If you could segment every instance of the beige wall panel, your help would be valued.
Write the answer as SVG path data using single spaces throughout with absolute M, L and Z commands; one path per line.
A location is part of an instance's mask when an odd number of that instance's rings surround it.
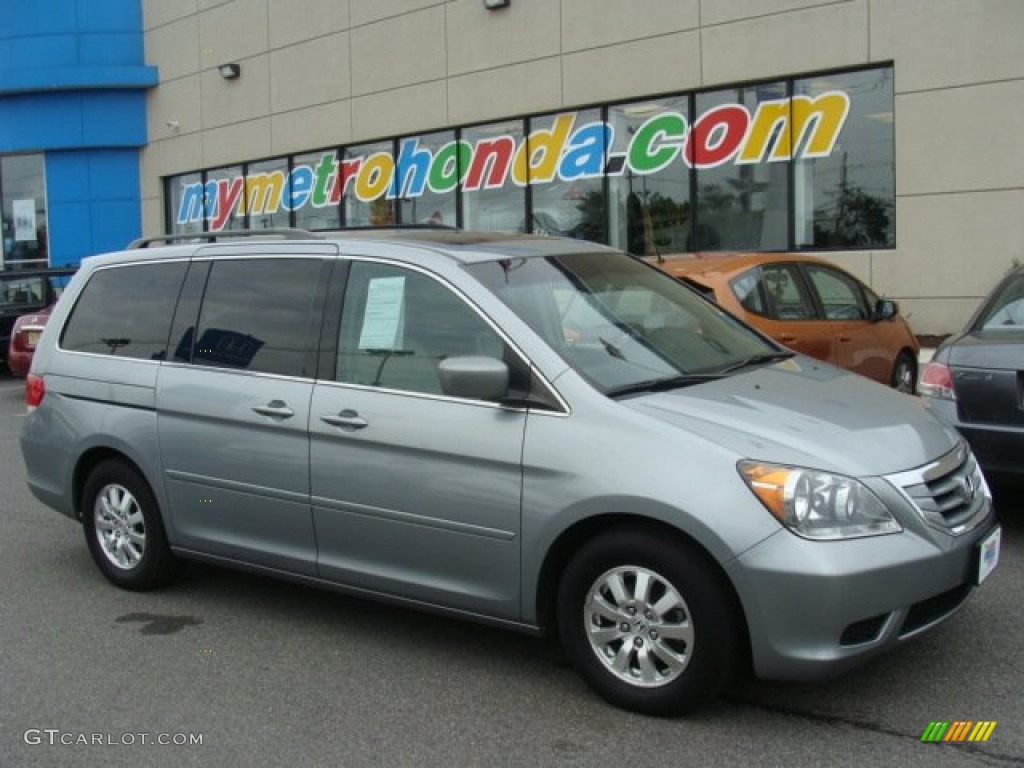
M 901 313 L 906 317 L 914 333 L 919 336 L 941 336 L 953 333 L 961 329 L 977 307 L 980 300 L 948 298 L 939 300 L 935 299 L 899 298 L 898 299 Z
M 337 144 L 343 144 L 351 141 L 351 103 L 347 99 L 300 110 L 276 114 L 271 117 L 272 135 L 272 154 L 276 155 L 309 150 Z
M 888 259 L 884 253 L 875 258 L 874 277 L 895 295 L 925 297 L 973 297 L 979 300 L 1011 266 L 1014 258 L 1024 260 L 1024 187 L 1016 190 L 912 197 L 898 199 L 897 222 L 898 249 Z
M 861 64 L 868 60 L 867 11 L 866 0 L 808 9 L 705 28 L 702 34 L 703 74 L 706 85 L 797 74 L 803 72 Z
M 701 24 L 707 26 L 772 15 L 792 11 L 824 6 L 836 6 L 835 0 L 701 0 Z
M 270 55 L 270 97 L 271 111 L 278 112 L 344 99 L 349 96 L 349 43 L 347 31 L 336 34 L 318 38 L 306 43 L 272 51 Z
M 699 32 L 693 31 L 664 36 L 566 55 L 563 59 L 563 85 L 564 103 L 570 105 L 631 98 L 652 94 L 690 89 L 700 85 Z
M 143 28 L 147 31 L 154 28 L 196 13 L 198 9 L 197 0 L 143 0 Z
M 162 177 L 195 170 L 203 166 L 202 145 L 202 138 L 200 134 L 191 134 L 151 143 L 140 153 L 140 184 L 143 197 L 162 196 L 163 192 L 160 181 Z
M 241 62 L 242 72 L 240 78 L 228 81 L 222 78 L 216 69 L 206 70 L 200 74 L 201 90 L 202 119 L 204 128 L 213 128 L 232 123 L 244 121 L 268 115 L 270 109 L 269 56 L 264 55 Z
M 205 11 L 236 2 L 236 0 L 199 0 L 199 8 L 201 11 Z
M 868 251 L 860 252 L 831 252 L 815 254 L 839 266 L 858 278 L 863 282 L 877 291 L 879 289 L 874 286 L 872 270 L 872 263 L 876 252 Z
M 646 0 L 641 4 L 619 0 L 562 0 L 561 31 L 563 52 L 575 51 L 688 30 L 696 29 L 700 24 L 699 0 Z
M 163 83 L 176 78 L 196 73 L 200 67 L 200 60 L 198 36 L 198 16 L 192 16 L 167 24 L 145 34 L 145 57 L 147 63 L 158 67 L 160 82 Z
M 352 99 L 352 141 L 361 141 L 406 133 L 442 129 L 449 125 L 446 112 L 447 90 L 445 81 L 436 81 Z
M 429 7 L 443 7 L 445 4 L 444 0 L 354 0 L 351 4 L 351 25 L 355 27 L 406 14 Z
M 1013 81 L 896 96 L 896 169 L 897 191 L 898 195 L 1022 187 L 1024 179 L 1024 79 Z
M 266 158 L 273 154 L 271 147 L 271 118 L 262 118 L 206 131 L 203 135 L 203 166 L 207 168 L 218 166 L 229 165 Z
M 161 198 L 144 198 L 141 202 L 142 236 L 152 236 L 164 233 L 165 229 L 164 208 Z
M 1018 0 L 907 0 L 870 0 L 871 57 L 875 60 L 895 59 L 897 93 L 965 84 L 1024 77 L 1024 2 Z
M 268 47 L 268 17 L 267 0 L 233 0 L 226 4 L 220 5 L 199 15 L 199 44 L 202 68 L 214 67 L 227 62 L 237 61 L 265 52 Z
M 448 74 L 457 75 L 560 54 L 560 3 L 549 0 L 514 0 L 509 8 L 496 11 L 486 11 L 481 0 L 457 0 L 447 6 Z
M 147 106 L 148 140 L 152 142 L 175 137 L 200 130 L 201 126 L 200 101 L 200 78 L 198 74 L 164 83 L 147 93 Z
M 441 42 L 444 37 L 444 8 L 436 7 L 351 30 L 351 82 L 353 95 L 361 95 L 443 78 L 445 74 L 445 51 Z
M 555 57 L 527 63 L 509 66 L 449 79 L 448 84 L 448 104 L 449 120 L 451 124 L 490 121 L 530 112 L 559 109 L 563 104 L 561 97 L 561 72 L 559 59 Z
M 269 0 L 269 45 L 273 49 L 349 29 L 349 0 L 288 0 L 284 3 L 279 0 Z M 365 4 L 365 0 L 356 0 L 356 5 Z

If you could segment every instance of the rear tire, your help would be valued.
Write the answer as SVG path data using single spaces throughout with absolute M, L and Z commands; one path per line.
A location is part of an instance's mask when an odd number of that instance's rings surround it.
M 608 531 L 585 544 L 568 564 L 559 587 L 558 614 L 560 639 L 579 673 L 594 690 L 613 705 L 636 712 L 661 716 L 682 714 L 714 698 L 728 684 L 737 669 L 740 656 L 740 624 L 733 596 L 704 553 L 694 545 L 639 529 L 621 528 Z
M 80 512 L 86 541 L 93 559 L 106 578 L 116 585 L 127 590 L 142 591 L 154 589 L 170 581 L 178 572 L 178 562 L 169 549 L 158 506 L 149 486 L 136 469 L 118 459 L 101 462 L 90 474 L 83 489 Z
M 901 392 L 912 395 L 916 394 L 917 376 L 917 362 L 908 351 L 901 351 L 894 363 L 890 383 L 892 387 Z

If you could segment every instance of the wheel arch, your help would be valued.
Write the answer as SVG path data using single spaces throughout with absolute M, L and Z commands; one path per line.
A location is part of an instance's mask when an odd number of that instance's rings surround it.
M 105 461 L 110 460 L 120 461 L 133 469 L 145 481 L 156 499 L 155 488 L 137 462 L 125 453 L 110 446 L 103 445 L 93 447 L 84 452 L 77 460 L 72 477 L 72 499 L 73 509 L 78 519 L 82 518 L 80 506 L 83 490 L 88 479 L 94 469 Z
M 537 583 L 536 602 L 537 621 L 543 632 L 550 637 L 558 637 L 557 601 L 558 585 L 566 567 L 574 554 L 587 542 L 614 529 L 644 530 L 663 539 L 672 539 L 701 560 L 720 582 L 730 597 L 731 607 L 737 618 L 742 634 L 740 642 L 745 662 L 749 669 L 751 656 L 750 634 L 742 604 L 734 584 L 726 571 L 711 553 L 696 539 L 680 529 L 662 521 L 637 515 L 620 513 L 609 513 L 585 518 L 570 526 L 553 541 L 544 558 Z

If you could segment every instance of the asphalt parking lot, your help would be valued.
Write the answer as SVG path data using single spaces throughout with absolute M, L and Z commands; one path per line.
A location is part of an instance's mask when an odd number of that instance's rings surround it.
M 205 566 L 194 566 L 181 584 L 154 594 L 134 594 L 111 588 L 92 564 L 77 526 L 33 500 L 26 487 L 17 438 L 24 412 L 20 382 L 0 377 L 0 766 L 458 766 L 639 765 L 734 766 L 1024 766 L 1024 654 L 1020 651 L 1024 627 L 1024 494 L 1007 490 L 996 498 L 1005 531 L 1000 566 L 958 616 L 938 630 L 833 682 L 800 685 L 741 681 L 717 704 L 685 719 L 662 720 L 627 714 L 604 705 L 541 640 Z M 923 730 L 936 720 L 997 721 L 985 743 L 921 743 Z

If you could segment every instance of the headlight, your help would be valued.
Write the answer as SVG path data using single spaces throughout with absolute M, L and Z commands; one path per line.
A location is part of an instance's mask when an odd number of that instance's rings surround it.
M 802 537 L 818 540 L 830 540 L 871 536 L 901 532 L 902 528 L 883 504 L 864 484 L 850 477 L 808 469 L 749 461 L 740 461 L 738 469 L 752 491 L 777 520 Z

